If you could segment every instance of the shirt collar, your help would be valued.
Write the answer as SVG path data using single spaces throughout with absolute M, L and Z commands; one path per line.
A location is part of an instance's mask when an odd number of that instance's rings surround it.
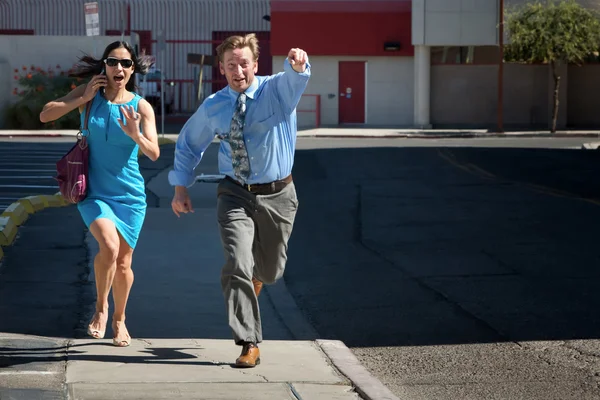
M 246 94 L 248 98 L 253 99 L 254 99 L 256 91 L 257 91 L 259 85 L 257 76 L 256 77 L 255 75 L 252 83 L 248 89 L 244 92 Z M 235 104 L 240 93 L 239 93 L 228 87 L 230 98 L 232 102 L 232 104 Z

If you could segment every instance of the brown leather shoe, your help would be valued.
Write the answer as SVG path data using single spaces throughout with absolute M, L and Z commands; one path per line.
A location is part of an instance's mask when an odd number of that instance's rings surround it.
M 252 282 L 254 286 L 254 290 L 257 297 L 258 297 L 260 293 L 263 286 L 263 283 L 255 278 L 253 276 L 252 281 Z
M 246 343 L 243 347 L 240 357 L 237 358 L 235 365 L 235 367 L 242 368 L 252 368 L 260 364 L 260 352 L 256 344 L 252 343 Z

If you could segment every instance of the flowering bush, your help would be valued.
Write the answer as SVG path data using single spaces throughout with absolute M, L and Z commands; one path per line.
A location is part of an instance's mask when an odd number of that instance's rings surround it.
M 30 67 L 24 66 L 20 69 L 14 69 L 14 79 L 16 86 L 13 91 L 13 95 L 18 97 L 17 101 L 10 104 L 5 111 L 7 129 L 79 129 L 80 119 L 78 110 L 74 110 L 56 121 L 45 124 L 39 121 L 39 115 L 45 104 L 67 94 L 84 80 L 78 78 L 74 78 L 67 76 L 71 71 L 63 71 L 59 65 L 54 68 L 42 69 L 33 65 Z

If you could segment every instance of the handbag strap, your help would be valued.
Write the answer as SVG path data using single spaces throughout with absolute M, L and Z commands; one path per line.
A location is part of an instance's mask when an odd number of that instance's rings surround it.
M 83 127 L 82 131 L 86 131 L 88 128 L 88 122 L 91 109 L 91 107 L 93 100 L 91 100 L 87 102 L 86 107 L 86 111 L 84 123 L 84 127 Z

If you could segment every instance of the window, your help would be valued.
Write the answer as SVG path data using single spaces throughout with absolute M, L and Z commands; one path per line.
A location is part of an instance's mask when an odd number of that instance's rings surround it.
M 463 65 L 468 64 L 485 65 L 496 64 L 498 63 L 499 51 L 497 46 L 446 46 L 442 47 L 438 46 L 431 49 L 431 65 Z

